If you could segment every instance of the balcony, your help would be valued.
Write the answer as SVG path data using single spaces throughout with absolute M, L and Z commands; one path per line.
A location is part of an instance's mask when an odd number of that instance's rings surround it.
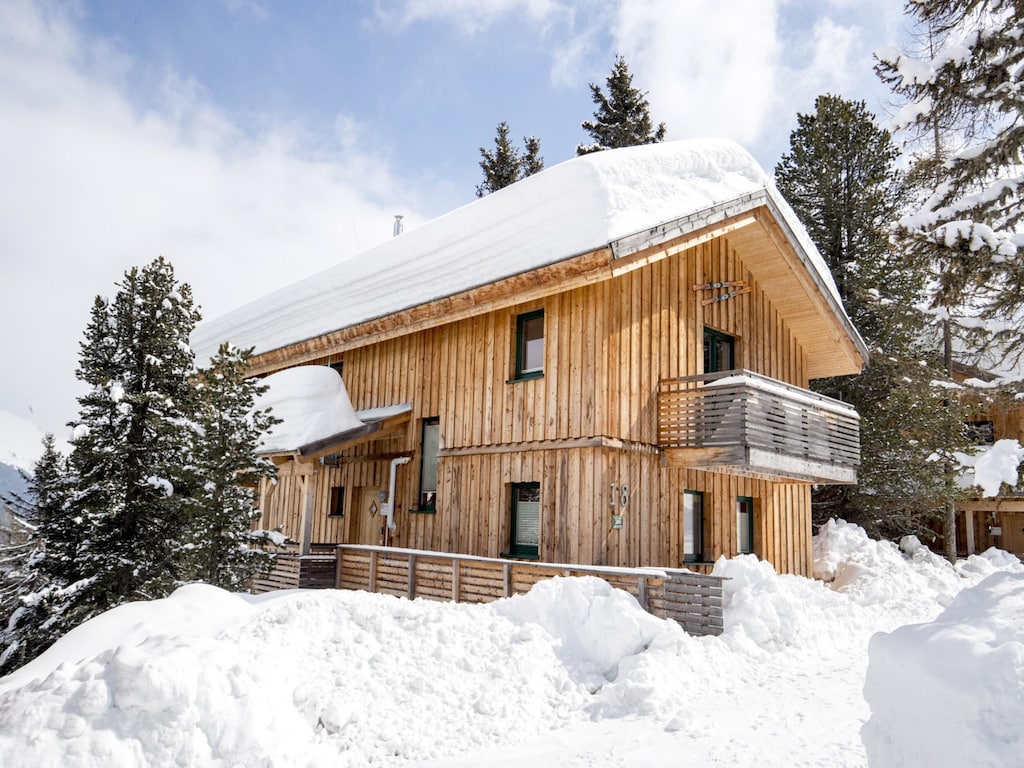
M 854 484 L 860 460 L 859 416 L 848 404 L 745 370 L 722 372 L 660 381 L 658 404 L 658 440 L 668 466 L 680 467 L 752 476 L 776 481 L 828 484 Z

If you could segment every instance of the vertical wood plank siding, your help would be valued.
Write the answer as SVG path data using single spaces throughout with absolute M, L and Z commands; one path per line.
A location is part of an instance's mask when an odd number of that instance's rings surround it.
M 402 430 L 342 452 L 337 466 L 305 465 L 315 486 L 313 543 L 380 543 L 354 541 L 351 521 L 362 490 L 386 488 L 390 457 L 408 454 L 414 460 L 398 469 L 396 532 L 392 545 L 494 557 L 509 551 L 510 484 L 538 481 L 541 495 L 540 560 L 605 566 L 682 566 L 682 490 L 704 492 L 707 560 L 737 552 L 735 498 L 749 495 L 755 503 L 755 551 L 782 572 L 810 574 L 810 487 L 662 466 L 657 450 L 657 392 L 660 379 L 702 373 L 702 329 L 707 326 L 737 338 L 736 365 L 806 388 L 806 356 L 777 310 L 724 237 L 616 277 L 537 300 L 351 350 L 341 355 L 345 383 L 356 410 L 410 402 L 413 416 Z M 263 528 L 278 528 L 298 539 L 303 478 L 285 464 L 275 484 L 262 486 Z M 517 315 L 543 309 L 546 345 L 543 378 L 512 382 Z M 418 501 L 422 419 L 440 417 L 440 457 L 436 513 L 412 512 Z M 752 285 L 750 294 L 703 306 L 700 300 L 714 294 L 694 292 L 693 284 L 741 279 Z M 346 516 L 328 518 L 331 487 L 346 488 Z M 626 507 L 610 504 L 610 484 L 629 487 Z M 612 514 L 623 514 L 623 528 L 612 529 Z

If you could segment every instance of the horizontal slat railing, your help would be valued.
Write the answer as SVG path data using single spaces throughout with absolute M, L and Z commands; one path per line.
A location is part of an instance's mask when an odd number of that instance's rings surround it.
M 282 546 L 273 550 L 274 562 L 269 572 L 254 579 L 251 585 L 251 591 L 257 594 L 276 590 L 302 588 L 330 588 L 336 585 L 336 557 L 333 544 L 327 551 L 322 549 L 314 554 L 302 556 L 296 546 Z
M 814 465 L 832 466 L 854 471 L 860 462 L 859 417 L 851 407 L 837 400 L 745 370 L 736 370 L 660 381 L 658 405 L 658 445 L 665 450 L 719 449 L 724 461 L 735 461 L 735 456 L 723 450 L 732 447 L 760 450 L 772 455 L 781 455 Z M 712 466 L 716 452 L 709 450 L 702 454 Z
M 403 596 L 411 599 L 419 597 L 469 603 L 481 603 L 528 592 L 538 581 L 556 576 L 596 576 L 633 595 L 645 609 L 659 617 L 673 619 L 693 634 L 721 634 L 723 626 L 722 597 L 722 578 L 687 571 L 650 568 L 621 568 L 517 561 L 426 551 L 363 545 L 339 545 L 337 549 L 337 587 Z

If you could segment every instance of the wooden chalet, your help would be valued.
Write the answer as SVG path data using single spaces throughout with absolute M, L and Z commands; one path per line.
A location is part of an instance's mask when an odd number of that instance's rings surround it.
M 260 487 L 261 526 L 293 537 L 304 554 L 346 543 L 502 559 L 614 567 L 688 568 L 706 572 L 718 557 L 752 552 L 785 573 L 811 575 L 811 484 L 855 482 L 859 456 L 858 415 L 847 406 L 808 390 L 813 378 L 857 373 L 867 353 L 842 306 L 829 273 L 791 210 L 746 151 L 729 142 L 679 142 L 608 151 L 569 160 L 397 237 L 336 267 L 199 327 L 192 342 L 199 355 L 212 353 L 221 340 L 256 348 L 253 375 L 267 376 L 303 365 L 337 380 L 354 416 L 272 448 L 279 476 Z

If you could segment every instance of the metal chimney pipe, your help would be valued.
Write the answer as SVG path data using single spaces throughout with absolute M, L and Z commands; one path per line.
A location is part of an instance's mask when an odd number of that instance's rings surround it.
M 394 217 L 395 221 L 393 227 L 393 236 L 396 237 L 403 233 L 403 226 L 402 221 L 403 215 L 397 213 Z

